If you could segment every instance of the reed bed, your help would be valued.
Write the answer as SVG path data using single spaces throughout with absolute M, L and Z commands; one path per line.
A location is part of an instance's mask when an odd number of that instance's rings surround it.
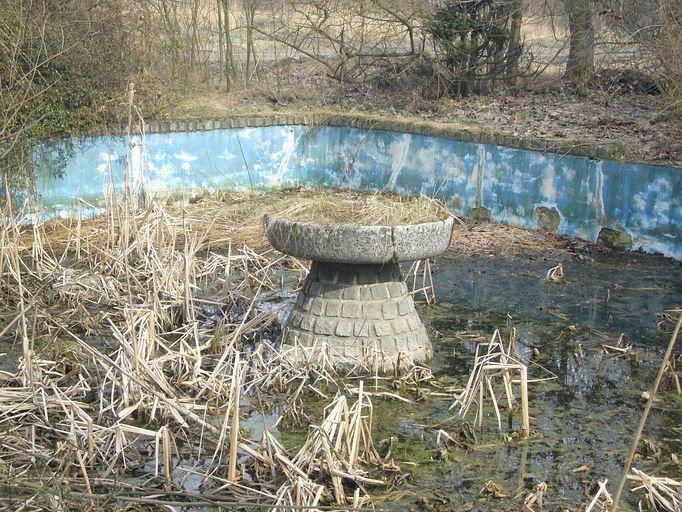
M 417 224 L 446 219 L 450 214 L 446 208 L 436 201 L 424 196 L 413 198 L 384 193 L 367 194 L 351 191 L 319 192 L 299 191 L 295 193 L 290 193 L 274 204 L 267 206 L 266 211 L 281 217 L 305 223 L 371 225 L 388 225 Z
M 202 250 L 224 250 L 246 246 L 258 254 L 265 254 L 271 249 L 262 227 L 262 215 L 267 211 L 276 213 L 295 214 L 297 208 L 295 198 L 302 198 L 310 205 L 309 219 L 319 215 L 319 219 L 337 222 L 378 224 L 377 220 L 369 214 L 382 216 L 381 209 L 358 212 L 357 208 L 348 208 L 337 211 L 323 204 L 328 200 L 337 203 L 345 200 L 351 203 L 357 198 L 361 203 L 379 196 L 350 192 L 328 192 L 286 189 L 263 192 L 215 192 L 186 201 L 169 199 L 164 209 L 166 215 L 193 226 L 200 226 L 205 233 Z M 547 232 L 529 230 L 521 227 L 457 218 L 451 240 L 451 249 L 460 254 L 484 256 L 498 254 L 516 255 L 521 254 L 539 255 L 557 250 L 582 251 L 590 244 L 583 241 L 558 237 Z M 53 249 L 62 253 L 74 230 L 78 230 L 83 237 L 92 232 L 106 230 L 106 216 L 100 216 L 93 219 L 46 222 L 41 228 Z M 436 220 L 445 214 L 440 205 L 425 197 L 416 200 L 416 207 L 423 206 L 422 212 L 417 208 L 417 220 Z M 403 217 L 411 209 L 405 207 L 405 200 L 389 195 L 397 212 L 392 218 L 414 223 L 413 219 Z M 32 229 L 24 229 L 21 243 L 30 247 L 34 234 Z M 184 231 L 177 232 L 176 244 L 180 248 L 184 242 Z
M 225 247 L 229 240 L 233 246 L 246 245 L 259 253 L 267 251 L 270 247 L 262 227 L 262 215 L 266 211 L 304 220 L 375 225 L 381 223 L 416 223 L 437 220 L 447 215 L 441 204 L 423 196 L 409 201 L 395 196 L 375 194 L 364 194 L 350 191 L 328 192 L 299 189 L 288 189 L 257 193 L 247 192 L 243 193 L 219 192 L 194 199 L 189 203 L 175 202 L 167 208 L 174 213 L 184 211 L 187 219 L 195 225 L 210 226 L 208 239 L 212 248 Z M 558 237 L 549 233 L 490 222 L 477 222 L 456 218 L 451 241 L 452 250 L 465 255 L 514 254 L 542 254 L 549 251 L 567 248 L 581 250 L 588 243 Z M 357 206 L 368 204 L 365 210 Z M 338 207 L 345 202 L 347 206 Z
M 285 269 L 301 283 L 307 272 L 305 263 L 266 250 L 258 251 L 231 237 L 215 238 L 215 229 L 228 229 L 221 217 L 207 225 L 193 216 L 191 208 L 174 210 L 153 202 L 140 208 L 128 187 L 121 193 L 110 190 L 102 217 L 87 223 L 76 212 L 73 219 L 28 225 L 17 223 L 27 212 L 5 212 L 0 221 L 0 337 L 19 346 L 16 370 L 0 373 L 0 468 L 1 506 L 17 510 L 91 510 L 132 506 L 201 506 L 209 504 L 247 509 L 298 510 L 302 507 L 362 508 L 371 504 L 370 490 L 386 488 L 386 477 L 401 470 L 377 455 L 372 443 L 372 396 L 396 399 L 395 382 L 407 390 L 430 381 L 429 370 L 420 367 L 393 377 L 380 377 L 373 361 L 360 361 L 349 373 L 365 375 L 374 385 L 371 393 L 339 374 L 325 346 L 313 348 L 304 364 L 272 345 L 282 318 L 277 308 L 263 307 L 258 298 L 282 290 L 281 271 Z M 283 409 L 279 421 L 310 426 L 309 439 L 295 455 L 288 454 L 267 429 L 256 440 L 240 429 L 244 417 L 264 413 L 275 402 Z M 319 426 L 302 405 L 310 395 L 330 403 Z M 185 485 L 189 478 L 201 481 L 202 493 L 196 492 Z
M 381 354 L 374 354 L 341 373 L 324 344 L 308 349 L 305 359 L 274 345 L 284 314 L 275 307 L 263 305 L 262 297 L 281 294 L 286 273 L 289 288 L 299 287 L 308 272 L 306 263 L 274 252 L 266 244 L 260 223 L 264 205 L 295 209 L 287 194 L 272 192 L 264 196 L 220 194 L 187 205 L 139 204 L 127 186 L 122 193 L 110 189 L 102 217 L 85 222 L 77 209 L 72 219 L 27 225 L 16 222 L 28 212 L 5 212 L 0 219 L 0 339 L 13 340 L 18 353 L 17 368 L 0 373 L 0 507 L 17 510 L 121 509 L 139 507 L 220 507 L 249 510 L 358 509 L 386 500 L 395 485 L 407 478 L 388 451 L 381 456 L 373 441 L 374 400 L 453 400 L 453 390 L 439 387 L 428 368 L 416 366 L 390 376 L 379 374 Z M 510 409 L 516 405 L 511 386 L 520 383 L 522 405 L 526 403 L 525 366 L 496 334 L 475 360 L 474 380 L 454 395 L 457 407 L 478 402 L 480 427 L 484 394 L 489 393 L 500 426 L 497 396 L 506 395 Z M 297 452 L 291 454 L 267 428 L 255 438 L 243 426 L 246 419 L 278 411 L 277 425 L 307 426 L 308 437 Z M 413 291 L 430 303 L 436 300 L 429 262 L 421 262 L 408 272 Z M 436 443 L 458 445 L 456 438 L 441 429 Z M 310 401 L 327 404 L 321 419 L 307 407 Z M 523 406 L 521 434 L 529 434 L 528 410 Z M 502 394 L 493 387 L 498 377 L 502 379 Z M 456 419 L 463 420 L 467 410 L 459 408 Z M 533 499 L 542 501 L 540 488 Z

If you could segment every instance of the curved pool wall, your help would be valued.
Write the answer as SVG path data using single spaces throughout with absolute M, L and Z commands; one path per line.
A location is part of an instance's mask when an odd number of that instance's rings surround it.
M 680 208 L 682 169 L 678 168 L 613 161 L 454 140 L 450 138 L 384 130 L 335 126 L 282 125 L 148 134 L 144 137 L 94 136 L 74 140 L 75 150 L 59 178 L 45 170 L 39 179 L 40 204 L 46 216 L 68 216 L 78 197 L 98 208 L 111 182 L 120 191 L 127 163 L 132 182 L 150 194 L 164 195 L 181 193 L 189 196 L 218 189 L 244 190 L 286 186 L 343 187 L 370 191 L 387 190 L 402 194 L 425 194 L 443 199 L 457 215 L 483 215 L 500 222 L 534 228 L 539 227 L 594 241 L 606 227 L 626 246 L 682 259 L 682 215 Z

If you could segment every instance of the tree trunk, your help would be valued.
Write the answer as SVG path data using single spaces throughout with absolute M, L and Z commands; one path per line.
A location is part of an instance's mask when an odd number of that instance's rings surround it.
M 168 0 L 162 0 L 161 4 L 163 12 L 163 17 L 165 22 L 165 26 L 170 47 L 171 67 L 171 73 L 173 78 L 177 78 L 177 70 L 179 66 L 178 39 L 178 27 L 176 21 L 177 21 L 172 15 L 171 9 L 168 4 Z
M 507 83 L 514 85 L 518 76 L 519 70 L 519 62 L 522 51 L 521 30 L 523 15 L 525 7 L 525 0 L 513 0 L 511 3 L 511 9 L 510 42 L 507 50 L 506 61 L 506 67 L 505 74 Z
M 191 10 L 191 17 L 190 50 L 189 74 L 194 78 L 196 78 L 197 56 L 198 48 L 198 39 L 197 35 L 198 31 L 198 11 L 199 9 L 198 0 L 194 0 Z
M 569 55 L 564 76 L 577 82 L 576 92 L 580 95 L 587 95 L 587 83 L 594 70 L 594 29 L 592 17 L 592 0 L 565 0 L 569 19 L 570 45 Z
M 218 72 L 218 85 L 222 82 L 223 71 L 224 53 L 223 30 L 222 11 L 221 0 L 216 0 L 217 6 L 217 14 L 218 36 L 219 39 L 218 44 L 219 51 Z
M 249 82 L 252 74 L 251 69 L 251 62 L 253 61 L 254 69 L 256 65 L 256 59 L 253 38 L 253 31 L 255 20 L 256 5 L 255 0 L 244 0 L 244 8 L 246 20 L 246 41 L 247 45 L 246 52 L 246 66 L 244 79 L 245 83 Z
M 225 60 L 225 65 L 224 69 L 226 84 L 226 92 L 230 92 L 232 83 L 232 77 L 234 76 L 232 44 L 231 40 L 230 19 L 230 0 L 222 0 L 223 10 L 223 16 L 224 30 L 223 30 L 225 42 L 225 52 L 224 56 Z

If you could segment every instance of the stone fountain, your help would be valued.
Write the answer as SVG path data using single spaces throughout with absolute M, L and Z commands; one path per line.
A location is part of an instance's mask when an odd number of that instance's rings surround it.
M 434 257 L 445 251 L 449 245 L 454 220 L 451 216 L 445 220 L 411 225 L 377 226 L 300 222 L 265 214 L 264 225 L 270 244 L 282 253 L 312 261 L 310 273 L 285 324 L 282 343 L 284 347 L 298 347 L 302 352 L 325 343 L 336 365 L 349 365 L 375 357 L 376 364 L 385 372 L 396 365 L 403 367 L 429 360 L 433 351 L 426 330 L 415 309 L 413 300 L 402 279 L 398 263 Z

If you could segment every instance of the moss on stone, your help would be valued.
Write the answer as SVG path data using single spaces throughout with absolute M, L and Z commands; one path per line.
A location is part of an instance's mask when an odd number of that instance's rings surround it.
M 409 133 L 453 139 L 465 142 L 500 145 L 513 148 L 560 153 L 599 159 L 622 159 L 627 155 L 628 149 L 626 144 L 618 142 L 600 143 L 589 141 L 531 137 L 513 134 L 509 132 L 490 129 L 475 121 L 465 118 L 457 122 L 446 123 L 430 121 L 413 117 L 397 117 L 358 111 L 342 112 L 326 109 L 307 112 L 289 112 L 276 110 L 256 112 L 240 111 L 226 117 L 214 117 L 197 112 L 198 120 L 193 113 L 177 119 L 162 121 L 151 121 L 146 126 L 146 133 L 165 133 L 175 131 L 200 131 L 216 129 L 255 127 L 286 125 L 350 127 L 360 129 L 393 131 L 403 133 Z M 106 126 L 92 131 L 93 135 L 113 134 L 118 135 L 127 134 L 127 126 Z

